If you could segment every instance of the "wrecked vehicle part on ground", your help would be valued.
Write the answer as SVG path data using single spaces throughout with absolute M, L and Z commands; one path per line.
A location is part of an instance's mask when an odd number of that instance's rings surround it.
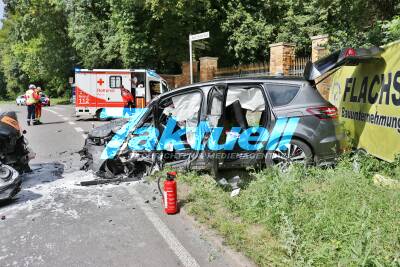
M 29 160 L 34 157 L 33 154 L 28 147 L 27 148 L 28 143 L 21 131 L 17 117 L 15 112 L 8 112 L 4 113 L 0 113 L 0 161 L 3 163 L 11 166 L 20 172 L 30 172 Z
M 27 146 L 27 142 L 21 131 L 17 117 L 15 112 L 6 112 L 4 113 L 0 113 L 0 199 L 10 199 L 20 190 L 21 180 L 18 174 L 30 171 L 29 163 L 30 159 L 34 157 L 34 155 Z
M 0 204 L 5 201 L 10 199 L 16 195 L 20 190 L 21 184 L 21 178 L 19 174 L 15 169 L 8 165 L 2 164 L 0 161 Z

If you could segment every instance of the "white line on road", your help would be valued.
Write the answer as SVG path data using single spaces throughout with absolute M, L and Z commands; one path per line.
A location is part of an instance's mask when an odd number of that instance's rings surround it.
M 127 190 L 132 194 L 136 204 L 140 207 L 143 212 L 163 238 L 170 248 L 175 254 L 179 259 L 183 265 L 183 266 L 188 267 L 196 267 L 201 266 L 197 262 L 174 235 L 165 224 L 157 215 L 148 205 L 144 204 L 144 200 L 140 197 L 139 193 L 132 187 L 128 187 Z
M 69 121 L 69 118 L 66 117 L 62 115 L 55 111 L 51 110 L 47 108 L 45 108 L 43 109 L 57 115 L 59 117 L 66 121 L 68 121 L 68 124 L 72 125 L 76 125 L 76 123 L 72 121 Z M 82 128 L 78 127 L 74 127 L 74 129 L 78 132 L 84 132 L 84 130 Z M 85 134 L 80 135 L 85 139 L 87 138 L 87 135 Z M 62 111 L 62 108 L 52 107 L 59 110 L 61 109 Z
M 44 108 L 44 110 L 50 112 L 54 114 L 59 115 L 57 112 L 47 108 Z

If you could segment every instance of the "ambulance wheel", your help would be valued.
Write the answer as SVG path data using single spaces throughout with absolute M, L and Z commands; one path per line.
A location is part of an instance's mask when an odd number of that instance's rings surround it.
M 103 109 L 98 109 L 96 112 L 95 116 L 97 120 L 101 121 L 105 121 L 108 119 L 101 118 L 101 113 Z

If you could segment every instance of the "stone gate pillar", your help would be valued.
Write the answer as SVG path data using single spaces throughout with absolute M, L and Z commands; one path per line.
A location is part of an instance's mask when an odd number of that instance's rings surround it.
M 200 58 L 200 81 L 208 81 L 213 79 L 214 77 L 215 71 L 217 70 L 218 66 L 218 57 L 204 57 Z
M 317 35 L 319 36 L 315 36 L 311 37 L 312 45 L 312 62 L 314 62 L 328 55 L 329 53 L 329 49 L 325 46 L 327 45 L 329 40 L 329 36 L 327 35 Z M 329 90 L 331 86 L 332 80 L 332 75 L 321 82 L 317 85 L 317 88 L 321 95 L 327 100 L 329 100 Z M 318 78 L 317 82 L 321 80 L 319 79 Z M 322 79 L 326 76 L 323 76 Z
M 312 62 L 314 62 L 328 54 L 328 50 L 326 46 L 328 42 L 329 38 L 329 36 L 327 35 L 317 35 L 319 36 L 315 36 L 311 37 L 312 45 Z
M 291 43 L 287 43 L 281 42 L 282 43 L 277 43 L 269 45 L 270 49 L 270 72 L 272 75 L 276 75 L 280 74 L 287 75 L 289 74 L 289 71 L 293 65 L 295 58 L 295 45 Z

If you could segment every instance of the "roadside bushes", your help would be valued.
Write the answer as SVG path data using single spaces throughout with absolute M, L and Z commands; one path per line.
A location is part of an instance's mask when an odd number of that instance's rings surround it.
M 253 174 L 254 178 L 246 184 L 238 197 L 232 198 L 210 176 L 198 176 L 191 172 L 180 177 L 189 187 L 189 192 L 186 197 L 188 211 L 201 221 L 209 225 L 225 237 L 227 243 L 243 252 L 261 266 L 277 265 L 310 266 L 318 265 L 329 266 L 333 265 L 348 266 L 360 265 L 379 266 L 398 266 L 400 262 L 400 190 L 388 189 L 374 185 L 371 177 L 377 172 L 388 175 L 399 176 L 399 161 L 392 163 L 385 163 L 365 155 L 350 156 L 345 154 L 334 169 L 308 168 L 301 166 L 294 166 L 285 172 L 272 168 Z

